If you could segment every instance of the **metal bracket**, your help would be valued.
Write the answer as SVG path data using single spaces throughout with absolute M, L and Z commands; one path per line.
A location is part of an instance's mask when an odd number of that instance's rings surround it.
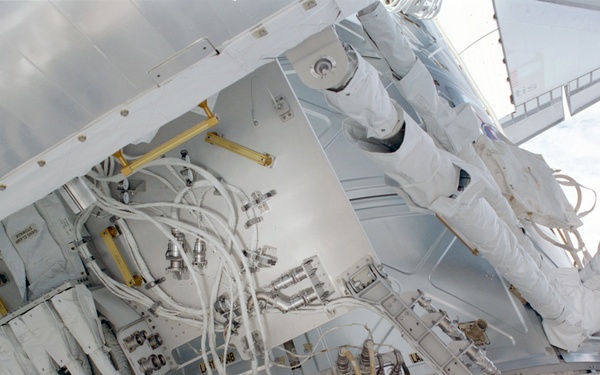
M 474 344 L 479 346 L 484 345 L 490 345 L 490 341 L 486 333 L 487 326 L 488 326 L 486 321 L 482 319 L 477 320 L 468 322 L 458 323 L 458 327 L 468 338 L 474 342 Z
M 328 275 L 320 261 L 317 255 L 304 261 L 302 266 L 308 276 L 308 278 L 311 283 L 313 288 L 317 294 L 320 301 L 325 302 L 326 299 L 336 291 L 333 284 L 330 280 Z
M 294 114 L 291 109 L 287 101 L 283 96 L 280 96 L 276 98 L 274 103 L 274 107 L 277 113 L 282 121 L 285 122 L 294 118 Z
M 301 2 L 303 7 L 305 11 L 307 11 L 311 9 L 316 7 L 318 4 L 316 0 L 306 0 Z
M 366 257 L 352 267 L 339 279 L 353 297 L 378 307 L 401 332 L 404 338 L 425 360 L 436 372 L 447 375 L 472 374 L 471 363 L 463 362 L 463 355 L 479 366 L 484 374 L 493 375 L 501 374 L 493 363 L 449 320 L 446 313 L 433 307 L 430 301 L 421 291 L 411 292 L 400 294 L 393 290 L 390 282 L 380 268 L 375 265 L 370 257 Z M 434 328 L 438 328 L 453 340 L 448 345 L 439 337 Z M 414 309 L 417 305 L 425 310 L 425 314 L 419 316 Z
M 243 255 L 250 260 L 250 271 L 255 272 L 262 268 L 270 267 L 276 265 L 277 261 L 277 257 L 275 256 L 277 249 L 271 246 L 264 246 L 256 250 L 243 250 Z
M 166 281 L 166 279 L 165 277 L 161 277 L 148 283 L 145 285 L 145 289 L 148 290 Z
M 252 200 L 242 206 L 242 211 L 247 211 L 252 208 L 256 207 L 260 212 L 262 214 L 268 211 L 269 207 L 267 201 L 278 193 L 273 189 L 264 194 L 259 191 L 254 191 L 251 195 Z
M 143 281 L 142 277 L 139 275 L 133 275 L 130 270 L 120 252 L 113 238 L 119 234 L 116 228 L 111 226 L 102 231 L 100 235 L 109 251 L 109 252 L 118 268 L 125 283 L 129 287 L 142 285 Z
M 198 105 L 205 111 L 207 118 L 203 121 L 195 125 L 145 154 L 130 163 L 124 158 L 121 149 L 112 155 L 122 164 L 121 173 L 126 177 L 130 175 L 137 170 L 141 168 L 150 161 L 154 160 L 167 152 L 191 139 L 197 135 L 218 124 L 218 118 L 209 108 L 206 100 Z
M 0 299 L 0 317 L 3 317 L 7 315 L 8 313 L 8 311 L 1 298 Z
M 82 238 L 71 243 L 71 249 L 74 250 L 80 246 L 86 243 L 91 242 L 92 239 L 91 236 L 83 236 Z
M 220 136 L 215 132 L 208 132 L 205 139 L 206 142 L 220 147 L 244 157 L 254 161 L 263 166 L 268 167 L 272 167 L 274 161 L 274 157 L 268 154 L 262 154 L 246 147 L 226 139 Z

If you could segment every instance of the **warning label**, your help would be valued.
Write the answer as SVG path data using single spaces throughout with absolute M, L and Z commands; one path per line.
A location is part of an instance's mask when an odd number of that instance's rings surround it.
M 24 229 L 12 235 L 11 237 L 15 245 L 18 245 L 29 239 L 34 237 L 38 235 L 40 233 L 39 232 L 35 224 L 32 224 Z

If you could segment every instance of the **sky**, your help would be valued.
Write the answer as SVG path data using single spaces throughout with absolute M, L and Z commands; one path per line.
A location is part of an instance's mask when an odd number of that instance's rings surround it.
M 581 184 L 600 193 L 600 102 L 592 106 L 537 136 L 520 146 L 525 149 L 542 155 L 552 169 L 560 169 L 562 174 L 570 175 Z M 596 252 L 600 238 L 600 207 L 598 207 L 592 213 L 582 219 L 584 225 L 579 229 L 587 248 L 592 254 Z M 588 210 L 593 203 L 594 195 L 584 191 L 584 197 L 582 211 Z M 576 201 L 576 196 L 574 188 L 563 188 L 570 202 L 574 205 Z

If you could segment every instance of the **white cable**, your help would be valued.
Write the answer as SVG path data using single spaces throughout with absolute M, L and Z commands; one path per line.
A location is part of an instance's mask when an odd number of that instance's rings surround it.
M 224 198 L 229 209 L 227 233 L 230 241 L 235 244 L 240 256 L 241 261 L 244 271 L 247 284 L 249 288 L 251 297 L 254 303 L 258 305 L 255 292 L 256 288 L 255 283 L 249 271 L 247 260 L 241 253 L 242 250 L 240 245 L 235 238 L 232 229 L 237 225 L 237 216 L 229 194 L 229 190 L 224 188 L 222 184 L 213 176 L 203 169 L 194 165 L 181 160 L 169 158 L 170 159 L 161 159 L 150 162 L 145 167 L 162 165 L 169 166 L 177 165 L 190 168 L 210 182 Z M 239 298 L 242 314 L 242 319 L 248 328 L 246 334 L 253 360 L 252 366 L 253 372 L 257 372 L 257 359 L 253 340 L 249 328 L 249 319 L 245 304 L 247 299 L 244 298 L 243 289 L 240 278 L 233 277 L 238 287 Z M 267 335 L 262 316 L 258 315 L 257 322 L 266 347 L 268 348 Z M 123 178 L 121 174 L 108 177 L 98 176 L 91 174 L 91 177 L 100 181 L 107 181 L 116 182 Z M 201 299 L 201 288 L 195 274 L 192 271 L 192 275 Z M 269 373 L 269 356 L 267 352 L 265 356 L 265 365 L 267 373 Z M 192 269 L 189 260 L 186 254 L 184 260 L 188 268 Z M 227 262 L 229 261 L 224 250 L 221 254 L 223 259 Z M 253 242 L 257 242 L 258 234 L 253 234 Z M 161 221 L 165 222 L 164 218 L 156 218 Z M 169 233 L 165 233 L 168 238 L 172 237 Z M 212 244 L 218 249 L 218 243 Z M 207 236 L 208 234 L 204 232 L 201 236 Z M 166 230 L 160 226 L 161 232 Z M 202 329 L 206 330 L 206 325 L 204 324 Z M 122 217 L 128 216 L 121 213 Z M 148 215 L 142 215 L 149 219 Z M 184 208 L 189 210 L 189 206 Z M 179 226 L 184 223 L 178 223 Z
M 194 272 L 190 272 L 193 281 L 196 287 L 201 306 L 202 320 L 206 324 L 202 324 L 202 334 L 201 339 L 203 360 L 208 364 L 208 358 L 206 353 L 205 340 L 207 329 L 209 311 L 207 313 L 206 303 L 203 297 L 203 293 L 199 281 Z M 171 232 L 165 228 L 158 222 L 154 218 L 131 206 L 124 205 L 123 209 L 131 213 L 128 215 L 124 215 L 134 219 L 145 220 L 155 225 L 157 229 L 163 233 L 168 239 L 174 243 L 178 243 L 177 239 L 173 236 Z M 188 268 L 188 269 L 192 270 L 192 265 L 186 253 L 181 251 L 182 259 Z M 121 203 L 114 200 L 112 200 L 111 205 L 113 206 L 120 207 Z M 123 213 L 118 210 L 114 213 L 120 216 L 124 216 Z M 213 375 L 209 365 L 207 368 L 209 375 Z M 104 208 L 110 211 L 110 204 L 102 208 Z M 215 361 L 216 367 L 219 368 L 220 364 Z M 214 358 L 218 358 L 214 352 L 213 354 Z M 102 199 L 97 202 L 101 204 Z M 92 190 L 96 189 L 92 186 L 91 186 Z M 95 193 L 99 194 L 98 189 Z M 106 195 L 103 199 L 107 200 Z

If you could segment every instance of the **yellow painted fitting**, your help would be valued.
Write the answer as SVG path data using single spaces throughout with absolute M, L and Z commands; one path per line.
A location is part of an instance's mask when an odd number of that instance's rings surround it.
M 117 158 L 122 165 L 121 173 L 126 177 L 142 167 L 149 162 L 157 158 L 208 129 L 218 124 L 218 119 L 212 112 L 208 106 L 207 101 L 202 101 L 198 106 L 204 110 L 207 116 L 205 120 L 192 127 L 176 136 L 157 147 L 130 163 L 129 163 L 124 159 L 121 150 L 112 155 Z
M 206 136 L 205 141 L 211 144 L 218 146 L 254 161 L 263 166 L 268 167 L 272 167 L 274 159 L 272 155 L 266 154 L 262 154 L 246 147 L 224 138 L 220 136 L 214 132 L 209 132 Z
M 0 316 L 6 316 L 8 313 L 8 311 L 1 298 L 0 299 Z
M 130 287 L 137 286 L 141 286 L 143 282 L 143 278 L 139 275 L 132 275 L 115 242 L 114 239 L 118 234 L 117 228 L 111 226 L 107 228 L 100 233 L 101 238 L 103 239 L 110 253 L 122 276 L 126 285 Z

